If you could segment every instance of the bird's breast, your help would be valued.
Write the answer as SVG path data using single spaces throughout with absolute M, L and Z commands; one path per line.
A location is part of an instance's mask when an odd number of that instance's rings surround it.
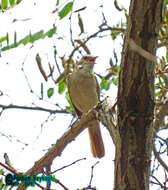
M 96 86 L 96 81 L 95 79 L 91 74 L 86 76 L 81 76 L 81 73 L 79 77 L 77 72 L 76 74 L 72 75 L 70 82 L 71 83 L 69 91 L 71 99 L 72 102 L 77 109 L 82 112 L 85 113 L 95 106 L 98 102 L 98 94 Z

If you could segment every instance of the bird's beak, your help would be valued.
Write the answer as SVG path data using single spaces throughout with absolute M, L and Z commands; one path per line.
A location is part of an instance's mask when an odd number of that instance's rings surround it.
M 90 61 L 92 64 L 96 64 L 95 61 L 98 57 L 99 56 L 94 56 L 96 57 L 92 57 L 91 56 Z

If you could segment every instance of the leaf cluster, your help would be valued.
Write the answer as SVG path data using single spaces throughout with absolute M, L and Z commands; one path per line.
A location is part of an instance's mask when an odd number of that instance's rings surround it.
M 33 34 L 31 34 L 31 32 L 26 36 L 22 39 L 18 41 L 17 40 L 17 32 L 14 33 L 14 43 L 13 43 L 9 45 L 9 36 L 7 32 L 6 36 L 0 38 L 0 43 L 7 41 L 5 42 L 7 42 L 7 46 L 2 47 L 1 50 L 2 51 L 11 50 L 9 49 L 15 48 L 22 44 L 25 45 L 29 43 L 33 43 L 38 40 L 41 39 L 45 39 L 43 38 L 47 37 L 51 38 L 56 32 L 56 28 L 54 25 L 53 28 L 52 28 L 45 33 L 43 32 L 45 31 L 41 30 L 40 31 Z
M 0 10 L 6 10 L 13 7 L 14 6 L 20 3 L 22 0 L 2 0 L 0 4 Z

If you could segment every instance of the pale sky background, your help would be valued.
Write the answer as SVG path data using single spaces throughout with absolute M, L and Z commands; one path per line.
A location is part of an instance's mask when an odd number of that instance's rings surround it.
M 67 104 L 64 95 L 58 95 L 57 91 L 57 87 L 51 80 L 46 83 L 39 72 L 35 59 L 36 54 L 39 53 L 42 59 L 42 63 L 47 73 L 48 70 L 48 62 L 54 64 L 53 45 L 56 46 L 59 56 L 68 56 L 72 50 L 69 39 L 69 15 L 61 21 L 56 13 L 52 14 L 55 9 L 56 0 L 27 0 L 23 0 L 20 4 L 9 10 L 0 14 L 0 20 L 1 24 L 0 33 L 0 37 L 5 36 L 8 31 L 9 35 L 9 44 L 13 43 L 14 32 L 16 31 L 18 41 L 28 35 L 30 30 L 32 34 L 42 29 L 46 32 L 51 29 L 54 23 L 57 27 L 57 34 L 51 38 L 47 38 L 35 42 L 31 50 L 32 44 L 22 45 L 14 49 L 7 51 L 1 53 L 0 62 L 0 90 L 8 96 L 0 96 L 0 104 L 12 104 L 32 106 L 32 102 L 39 106 L 56 109 L 57 107 L 52 104 L 58 103 L 63 108 Z M 44 112 L 18 110 L 6 110 L 0 118 L 0 133 L 4 134 L 10 138 L 0 136 L 1 143 L 0 160 L 4 162 L 3 156 L 6 151 L 14 167 L 19 171 L 25 172 L 39 159 L 44 155 L 47 149 L 61 137 L 68 128 L 72 117 L 64 114 L 57 114 L 53 116 L 46 122 L 45 121 L 49 114 Z M 91 166 L 95 164 L 98 160 L 93 158 L 90 149 L 89 139 L 87 130 L 86 130 L 78 136 L 75 141 L 68 145 L 60 157 L 55 159 L 51 169 L 54 170 L 71 163 L 78 159 L 86 157 L 87 159 L 58 172 L 54 174 L 63 184 L 72 190 L 85 187 L 89 184 L 91 172 Z M 97 31 L 102 19 L 101 10 L 99 6 L 103 4 L 103 8 L 108 24 L 112 26 L 124 19 L 124 13 L 116 10 L 113 5 L 113 1 L 105 0 L 96 0 L 90 1 L 85 0 L 81 1 L 74 1 L 74 11 L 87 5 L 87 9 L 80 13 L 83 19 L 84 25 L 89 35 Z M 106 153 L 104 158 L 100 159 L 94 170 L 94 175 L 92 185 L 100 189 L 112 190 L 113 185 L 114 147 L 107 130 L 101 124 L 101 127 Z M 119 59 L 122 46 L 122 42 L 120 37 L 117 42 L 113 42 L 110 37 L 98 38 L 92 40 L 87 44 L 93 55 L 98 55 L 97 64 L 94 70 L 98 73 L 105 74 L 108 67 L 109 69 L 109 60 L 112 56 L 114 47 Z M 48 100 L 50 103 L 39 100 L 32 92 L 31 94 L 24 75 L 21 69 L 24 61 L 24 69 L 30 83 L 34 91 L 40 96 L 40 83 L 43 82 L 45 91 L 50 87 L 55 87 L 55 93 L 53 97 Z M 77 12 L 72 15 L 73 39 L 77 39 L 80 32 L 77 22 Z M 117 90 L 113 84 L 108 92 L 103 91 L 104 97 L 109 95 L 114 103 L 115 101 Z M 120 1 L 120 5 L 128 9 L 129 5 L 129 1 Z M 61 186 L 57 185 L 52 187 L 58 190 L 62 190 Z M 66 1 L 60 1 L 60 9 L 64 5 Z M 64 37 L 64 40 L 57 40 L 58 36 Z M 27 21 L 19 21 L 26 18 L 31 18 Z M 17 22 L 12 23 L 15 18 Z M 37 187 L 27 189 L 38 189 Z M 81 38 L 87 36 L 83 34 Z

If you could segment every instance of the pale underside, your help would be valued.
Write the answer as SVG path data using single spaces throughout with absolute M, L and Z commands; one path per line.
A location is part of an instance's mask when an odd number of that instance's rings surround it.
M 83 113 L 85 113 L 87 112 L 97 104 L 99 100 L 98 95 L 99 92 L 97 91 L 98 89 L 94 87 L 97 86 L 97 82 L 96 79 L 93 74 L 85 75 L 81 76 L 81 73 L 79 72 L 75 72 L 69 76 L 68 84 L 70 97 L 71 97 L 71 100 L 75 99 L 76 100 L 72 102 L 76 109 Z M 79 77 L 76 75 L 80 75 Z M 75 79 L 79 78 L 78 79 L 78 80 Z M 73 83 L 73 85 L 70 84 Z

